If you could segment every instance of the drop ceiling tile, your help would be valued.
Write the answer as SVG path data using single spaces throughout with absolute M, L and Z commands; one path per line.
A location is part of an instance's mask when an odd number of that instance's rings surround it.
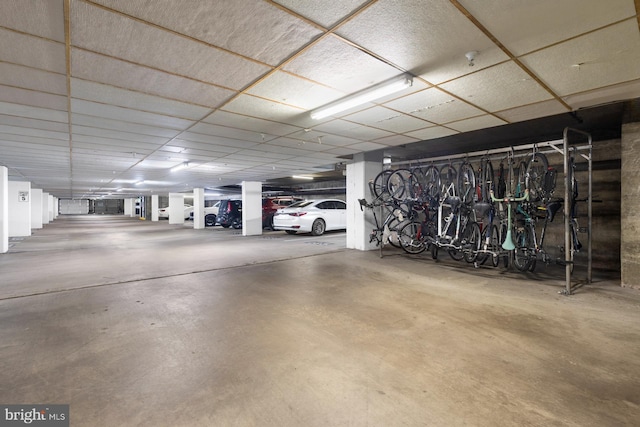
M 231 127 L 200 122 L 189 129 L 189 132 L 197 133 L 205 135 L 215 136 L 233 139 L 249 141 L 257 143 L 261 143 L 266 140 L 266 136 L 258 132 L 245 130 Z
M 69 140 L 68 132 L 58 132 L 47 130 L 28 128 L 15 126 L 5 125 L 0 124 L 0 134 L 9 135 L 31 136 L 40 138 L 44 138 L 48 139 L 65 141 L 67 144 Z
M 415 116 L 432 123 L 441 124 L 476 116 L 483 114 L 483 111 L 451 95 L 444 92 L 437 88 L 431 88 L 384 104 L 389 108 Z
M 452 81 L 440 86 L 445 90 L 473 104 L 490 112 L 503 110 L 547 100 L 553 98 L 549 93 L 513 62 L 504 63 Z
M 174 137 L 179 134 L 179 130 L 168 129 L 160 127 L 143 125 L 143 124 L 130 123 L 115 119 L 109 119 L 98 116 L 92 116 L 76 113 L 72 114 L 72 122 L 74 126 L 77 125 L 89 127 L 94 127 L 98 129 L 117 130 L 143 135 L 147 135 L 161 137 L 169 139 Z
M 0 27 L 0 56 L 3 61 L 48 71 L 66 74 L 65 48 L 64 44 L 11 31 Z
M 134 64 L 79 49 L 72 49 L 71 58 L 72 77 L 93 81 L 139 92 L 211 108 L 220 106 L 237 92 L 214 85 L 156 70 L 152 68 Z
M 358 44 L 404 69 L 410 70 L 416 75 L 423 75 L 431 84 L 450 79 L 469 68 L 464 61 L 464 53 L 473 50 L 482 52 L 483 62 L 478 61 L 477 67 L 490 66 L 507 58 L 478 28 L 447 0 L 433 0 L 427 3 L 419 1 L 379 1 L 339 28 L 336 33 Z
M 298 131 L 302 128 L 282 123 L 232 113 L 220 110 L 218 110 L 213 113 L 203 120 L 203 122 L 231 127 L 241 129 L 251 130 L 265 135 L 265 140 L 267 141 L 277 136 L 284 136 Z
M 0 85 L 4 85 L 44 92 L 59 95 L 67 95 L 67 90 L 66 77 L 65 75 L 39 70 L 23 66 L 8 63 L 0 62 Z
M 353 138 L 349 138 L 342 136 L 324 132 L 320 132 L 316 128 L 312 129 L 306 129 L 289 135 L 290 138 L 305 141 L 309 143 L 317 143 L 318 145 L 333 146 L 342 146 L 349 145 L 361 142 L 361 140 Z
M 46 39 L 49 39 L 64 43 L 64 11 L 63 0 L 22 0 L 20 1 L 4 1 L 2 5 L 2 13 L 0 13 L 0 27 L 4 27 L 14 29 L 26 33 L 33 34 Z
M 303 109 L 310 110 L 328 103 L 343 96 L 341 92 L 314 83 L 309 80 L 300 78 L 288 73 L 278 71 L 272 74 L 248 91 L 249 94 L 264 98 Z
M 258 1 L 243 1 L 221 2 L 213 1 L 193 2 L 187 7 L 173 0 L 154 0 L 153 5 L 125 0 L 98 0 L 97 3 L 125 12 L 143 20 L 148 21 L 211 44 L 272 65 L 278 64 L 314 39 L 320 34 L 320 30 L 300 19 L 266 2 Z
M 38 107 L 55 110 L 66 111 L 67 107 L 67 97 L 65 96 L 58 95 L 35 91 L 11 87 L 5 86 L 0 86 L 0 102 L 14 103 L 17 104 Z
M 141 22 L 82 2 L 75 2 L 71 12 L 71 41 L 73 46 L 78 47 L 183 76 L 237 90 L 246 86 L 268 71 L 269 67 L 224 51 Z
M 330 134 L 340 135 L 347 138 L 351 138 L 361 140 L 372 140 L 392 135 L 391 132 L 373 128 L 344 120 L 336 119 L 313 127 L 313 130 L 320 132 L 326 132 Z M 328 140 L 327 143 L 331 143 Z
M 238 151 L 238 147 L 227 145 L 222 145 L 210 143 L 198 142 L 176 139 L 169 144 L 162 147 L 159 151 L 166 152 L 170 152 L 174 155 L 179 154 L 187 156 L 191 153 L 196 153 L 203 154 L 209 151 L 213 155 L 224 154 L 224 155 Z
M 303 109 L 296 108 L 279 103 L 248 95 L 241 95 L 222 107 L 223 111 L 240 114 L 272 121 L 287 123 L 291 125 L 307 128 L 314 124 L 307 111 Z
M 543 117 L 559 114 L 566 112 L 569 110 L 556 100 L 550 100 L 534 104 L 515 108 L 499 112 L 495 114 L 508 122 L 513 123 Z
M 357 150 L 346 147 L 336 147 L 338 148 L 333 148 L 329 150 L 327 150 L 327 153 L 332 154 L 338 157 L 339 156 L 349 156 L 360 152 L 360 150 Z
M 78 79 L 72 79 L 71 84 L 71 96 L 78 99 L 154 113 L 183 118 L 190 120 L 198 120 L 209 114 L 211 110 L 207 108 L 154 96 L 106 85 Z
M 637 19 L 632 19 L 621 23 L 548 48 L 523 57 L 522 62 L 542 79 L 553 90 L 560 95 L 564 96 L 597 88 L 633 80 L 640 78 L 640 36 Z
M 255 147 L 259 143 L 238 139 L 234 139 L 217 136 L 196 133 L 194 132 L 185 132 L 180 135 L 180 138 L 175 140 L 173 145 L 177 145 L 177 141 L 181 140 L 206 143 L 216 145 L 233 147 L 240 149 Z
M 29 106 L 20 105 L 11 103 L 0 102 L 0 114 L 15 116 L 26 118 L 46 120 L 48 121 L 68 123 L 68 114 L 66 111 L 54 110 Z
M 440 126 L 436 126 L 428 128 L 408 133 L 407 135 L 416 138 L 420 140 L 428 140 L 447 136 L 459 133 L 455 130 Z
M 269 142 L 269 145 L 276 145 L 285 147 L 298 148 L 303 149 L 309 151 L 327 151 L 327 144 L 321 144 L 316 141 L 312 140 L 307 140 L 290 138 L 286 137 L 282 137 L 273 140 Z
M 447 127 L 451 128 L 460 132 L 467 132 L 475 130 L 493 127 L 503 125 L 507 123 L 499 118 L 491 115 L 485 115 L 476 117 L 463 120 L 447 124 Z
M 307 78 L 343 92 L 342 95 L 337 95 L 334 100 L 344 95 L 362 90 L 382 81 L 395 77 L 401 74 L 397 69 L 371 56 L 335 37 L 330 36 L 324 38 L 284 66 L 284 70 Z
M 408 144 L 420 141 L 416 138 L 403 135 L 392 135 L 392 136 L 381 138 L 373 141 L 373 142 L 389 146 L 396 146 Z
M 107 105 L 83 100 L 72 99 L 71 104 L 72 112 L 115 120 L 120 120 L 126 122 L 167 128 L 180 130 L 185 129 L 191 126 L 194 123 L 191 121 L 169 116 L 145 112 L 111 105 Z
M 633 0 L 565 0 L 561 1 L 553 0 L 520 1 L 506 0 L 491 0 L 480 2 L 469 0 L 460 0 L 461 4 L 513 53 L 518 56 L 628 18 L 635 16 L 636 12 Z
M 6 115 L 0 115 L 0 125 L 10 125 L 30 129 L 39 129 L 52 131 L 57 132 L 64 132 L 68 133 L 69 128 L 67 123 L 52 122 L 48 121 L 31 119 L 19 117 L 14 117 Z
M 348 147 L 348 148 L 356 150 L 360 150 L 362 152 L 375 150 L 385 148 L 386 146 L 384 145 L 372 142 L 363 142 L 355 144 L 354 144 Z
M 432 124 L 420 119 L 400 112 L 391 110 L 387 108 L 378 106 L 367 110 L 345 116 L 344 120 L 357 123 L 392 132 L 403 133 L 423 128 Z
M 130 141 L 154 144 L 158 146 L 162 145 L 168 141 L 168 139 L 163 137 L 159 137 L 115 130 L 111 129 L 103 129 L 77 125 L 73 125 L 73 135 L 84 135 L 102 137 L 102 138 L 117 139 L 125 141 Z
M 350 15 L 367 2 L 364 0 L 343 0 L 339 2 L 332 0 L 322 0 L 310 2 L 301 2 L 297 0 L 275 0 L 275 2 L 298 14 L 319 24 L 326 28 L 331 28 L 331 27 Z
M 562 99 L 575 110 L 595 105 L 600 105 L 621 100 L 627 100 L 636 98 L 640 98 L 640 80 L 620 84 L 567 96 Z

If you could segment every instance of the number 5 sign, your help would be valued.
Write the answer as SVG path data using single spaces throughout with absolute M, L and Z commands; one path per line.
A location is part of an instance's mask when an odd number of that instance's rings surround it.
M 21 202 L 28 202 L 29 200 L 29 192 L 27 191 L 19 191 L 18 194 L 18 201 Z

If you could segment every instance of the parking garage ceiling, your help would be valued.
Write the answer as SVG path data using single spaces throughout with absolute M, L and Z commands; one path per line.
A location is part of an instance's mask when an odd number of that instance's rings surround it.
M 538 0 L 534 1 L 476 0 L 319 0 L 314 2 L 246 0 L 0 0 L 0 165 L 8 166 L 10 179 L 25 181 L 58 197 L 122 197 L 155 194 L 238 184 L 242 180 L 260 181 L 325 172 L 355 153 L 378 150 L 412 158 L 430 150 L 446 150 L 446 140 L 470 150 L 483 149 L 493 132 L 529 129 L 531 120 L 558 117 L 578 119 L 582 111 L 600 111 L 588 108 L 640 97 L 640 36 L 637 0 Z M 413 85 L 399 93 L 320 120 L 312 120 L 309 111 L 404 73 L 413 75 Z M 170 168 L 188 162 L 186 169 L 172 173 Z

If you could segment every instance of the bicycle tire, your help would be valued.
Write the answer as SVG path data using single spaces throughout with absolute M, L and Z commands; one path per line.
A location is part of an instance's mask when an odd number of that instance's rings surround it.
M 527 163 L 523 161 L 519 163 L 517 170 L 517 180 L 515 184 L 516 186 L 513 194 L 517 197 L 523 197 L 525 193 L 527 183 L 526 180 Z
M 422 223 L 416 221 L 412 221 L 405 224 L 398 232 L 398 239 L 404 251 L 410 254 L 418 254 L 422 252 L 426 249 L 426 245 L 424 241 L 421 237 Z
M 390 220 L 387 224 L 387 229 L 388 227 L 390 233 L 389 235 L 388 242 L 393 246 L 397 248 L 401 248 L 401 245 L 398 239 L 398 231 L 400 227 L 403 223 L 398 217 L 394 216 L 394 218 Z
M 464 241 L 463 256 L 466 262 L 471 263 L 475 262 L 478 256 L 478 251 L 480 250 L 481 240 L 481 233 L 479 225 L 475 222 L 472 222 L 466 226 L 464 232 Z
M 397 201 L 401 201 L 408 198 L 413 198 L 411 187 L 412 180 L 411 178 L 412 174 L 410 170 L 406 169 L 399 169 L 392 172 L 387 182 L 387 189 L 391 198 Z
M 492 223 L 490 231 L 490 242 L 489 247 L 493 254 L 491 255 L 492 263 L 493 267 L 498 267 L 500 258 L 501 245 L 498 227 Z
M 505 198 L 506 192 L 506 187 L 505 170 L 503 162 L 501 162 L 499 166 L 498 179 L 496 187 L 494 191 L 495 191 L 495 197 L 501 199 Z
M 534 202 L 541 201 L 547 198 L 545 194 L 545 175 L 549 167 L 547 158 L 543 153 L 535 152 L 527 165 L 526 178 L 526 187 L 529 191 L 529 199 Z
M 373 181 L 371 185 L 371 190 L 375 198 L 379 198 L 385 200 L 384 194 L 388 192 L 387 185 L 389 176 L 394 172 L 391 170 L 384 170 L 378 174 Z
M 515 247 L 513 261 L 516 268 L 520 271 L 528 271 L 531 265 L 531 248 L 533 240 L 530 227 L 526 227 L 515 230 Z
M 490 192 L 493 189 L 495 193 L 495 184 L 494 179 L 495 179 L 493 167 L 491 161 L 487 159 L 483 161 L 481 168 L 481 197 L 483 202 L 492 203 Z
M 439 198 L 441 189 L 441 183 L 440 174 L 437 167 L 433 165 L 431 165 L 422 170 L 422 180 L 423 178 L 422 186 L 425 196 L 430 197 L 437 200 Z
M 473 168 L 469 162 L 465 161 L 460 166 L 458 170 L 457 181 L 458 189 L 458 193 L 461 199 L 464 202 L 468 204 L 473 202 L 476 185 L 476 180 L 475 173 Z
M 452 183 L 457 190 L 457 170 L 453 165 L 449 164 L 442 167 L 440 171 L 441 195 L 448 189 Z

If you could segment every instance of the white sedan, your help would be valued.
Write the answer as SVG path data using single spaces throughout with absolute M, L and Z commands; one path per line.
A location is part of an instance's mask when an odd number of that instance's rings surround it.
M 309 232 L 313 235 L 322 235 L 325 231 L 346 229 L 346 204 L 344 201 L 335 199 L 323 199 L 319 200 L 308 200 L 297 202 L 285 208 L 280 209 L 274 214 L 273 225 L 275 230 L 283 230 L 290 234 L 294 234 L 298 232 Z
M 168 219 L 169 217 L 169 207 L 165 207 L 167 208 L 163 208 L 159 209 L 158 213 L 158 217 Z M 193 210 L 193 206 L 191 205 L 184 204 L 184 218 L 185 220 L 190 218 L 190 214 Z

